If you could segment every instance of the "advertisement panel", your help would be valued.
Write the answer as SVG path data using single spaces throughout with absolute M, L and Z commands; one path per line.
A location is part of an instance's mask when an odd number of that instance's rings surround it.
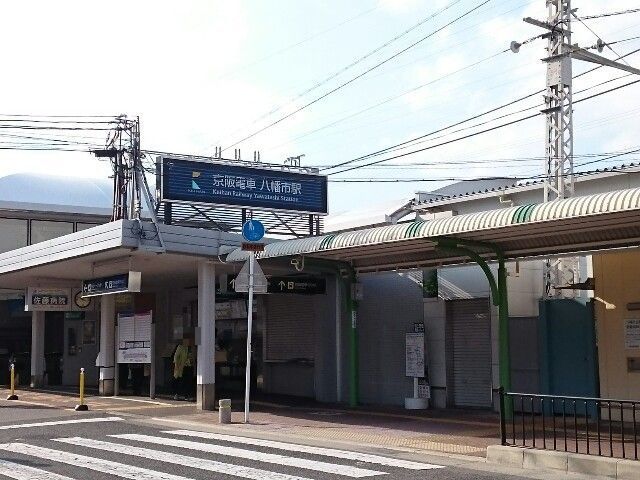
M 254 166 L 245 166 L 163 157 L 161 161 L 161 196 L 163 201 L 189 203 L 196 203 L 303 212 L 304 213 L 327 214 L 327 180 L 326 176 L 269 168 L 262 168 Z

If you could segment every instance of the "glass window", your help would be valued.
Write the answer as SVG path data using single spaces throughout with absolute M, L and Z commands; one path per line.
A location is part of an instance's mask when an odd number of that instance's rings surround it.
M 28 238 L 28 220 L 0 218 L 0 252 L 6 252 L 18 248 L 26 246 Z
M 88 229 L 99 225 L 100 224 L 88 223 L 82 223 L 78 222 L 77 224 L 76 222 L 76 231 L 80 231 Z
M 72 233 L 73 231 L 73 223 L 49 221 L 32 220 L 31 225 L 31 244 L 34 244 Z

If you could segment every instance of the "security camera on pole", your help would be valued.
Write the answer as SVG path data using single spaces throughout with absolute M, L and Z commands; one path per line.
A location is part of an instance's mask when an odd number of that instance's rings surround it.
M 243 224 L 242 234 L 247 243 L 243 243 L 242 248 L 250 252 L 249 260 L 244 264 L 234 282 L 236 292 L 248 292 L 247 335 L 246 369 L 245 378 L 245 423 L 249 423 L 249 405 L 250 393 L 251 371 L 252 334 L 253 312 L 253 294 L 267 293 L 267 280 L 259 265 L 257 263 L 255 257 L 256 252 L 264 250 L 264 244 L 258 243 L 264 236 L 265 230 L 263 225 L 260 221 L 251 219 Z

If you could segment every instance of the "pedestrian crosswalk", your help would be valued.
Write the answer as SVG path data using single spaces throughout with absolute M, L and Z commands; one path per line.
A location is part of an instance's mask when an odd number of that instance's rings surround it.
M 403 472 L 402 478 L 411 478 L 411 472 L 437 469 L 443 466 L 345 450 L 317 447 L 232 435 L 185 430 L 171 430 L 160 432 L 102 434 L 99 438 L 84 436 L 57 437 L 36 444 L 23 441 L 0 444 L 0 477 L 18 480 L 81 480 L 93 478 L 87 471 L 97 472 L 100 477 L 146 480 L 196 480 L 202 478 L 226 478 L 231 477 L 255 480 L 305 480 L 385 477 L 396 479 L 398 472 Z

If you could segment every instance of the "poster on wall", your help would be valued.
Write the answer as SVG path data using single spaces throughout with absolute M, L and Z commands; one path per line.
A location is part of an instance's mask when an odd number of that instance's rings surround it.
M 425 360 L 424 337 L 424 333 L 406 333 L 406 377 L 422 378 L 425 377 Z
M 151 340 L 152 318 L 152 311 L 140 314 L 118 314 L 118 363 L 151 363 Z
M 82 331 L 83 345 L 92 345 L 96 343 L 96 325 L 95 321 L 91 320 L 84 320 L 82 324 L 83 326 Z
M 640 319 L 625 319 L 625 349 L 640 349 Z

